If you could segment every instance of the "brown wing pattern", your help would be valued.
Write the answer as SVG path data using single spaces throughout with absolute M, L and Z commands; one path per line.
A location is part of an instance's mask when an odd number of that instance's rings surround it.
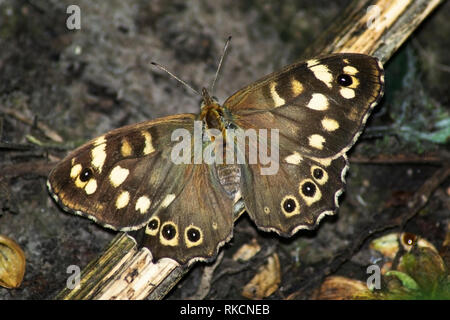
M 279 156 L 279 170 L 270 175 L 262 174 L 260 163 L 254 164 L 248 162 L 242 166 L 241 192 L 249 215 L 260 229 L 274 231 L 287 237 L 301 228 L 313 228 L 325 214 L 333 214 L 338 206 L 337 198 L 342 193 L 344 186 L 344 177 L 347 167 L 346 152 L 354 143 L 363 129 L 368 116 L 383 94 L 384 80 L 382 65 L 374 57 L 358 54 L 336 54 L 319 59 L 313 59 L 292 65 L 257 82 L 237 92 L 226 101 L 224 105 L 233 115 L 234 124 L 241 129 L 268 129 L 268 140 L 260 139 L 256 148 L 266 148 L 271 155 L 275 150 Z M 279 134 L 279 142 L 273 151 L 271 141 L 276 130 Z M 248 141 L 245 150 L 239 150 L 249 158 L 249 150 L 253 145 Z

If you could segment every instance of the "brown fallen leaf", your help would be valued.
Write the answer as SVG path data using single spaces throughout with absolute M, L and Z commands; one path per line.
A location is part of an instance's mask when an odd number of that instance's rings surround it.
M 268 257 L 266 264 L 260 267 L 257 273 L 247 285 L 243 288 L 242 295 L 243 296 L 249 299 L 261 299 L 269 296 L 275 292 L 278 288 L 281 281 L 281 277 L 280 264 L 278 256 L 275 252 L 274 254 Z
M 436 252 L 437 250 L 430 242 L 423 238 L 416 235 L 409 233 L 405 232 L 403 233 L 392 233 L 385 235 L 373 240 L 370 244 L 370 248 L 379 252 L 389 259 L 394 259 L 400 248 L 400 245 L 402 245 L 405 251 L 410 251 L 414 246 L 423 247 L 427 247 Z
M 0 235 L 0 286 L 7 288 L 15 288 L 19 287 L 22 282 L 24 276 L 26 263 L 25 256 L 24 252 L 16 242 L 10 238 L 5 236 Z
M 355 299 L 362 298 L 370 292 L 364 282 L 340 276 L 331 276 L 326 278 L 319 288 L 314 292 L 311 298 L 314 300 L 342 300 Z
M 233 256 L 232 259 L 235 261 L 247 261 L 249 260 L 261 250 L 261 248 L 256 239 L 251 239 L 253 240 L 249 243 L 245 244 L 240 247 Z

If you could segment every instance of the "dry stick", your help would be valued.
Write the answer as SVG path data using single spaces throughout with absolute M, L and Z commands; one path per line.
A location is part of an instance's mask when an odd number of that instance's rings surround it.
M 416 28 L 442 1 L 436 0 L 380 0 L 376 1 L 354 1 L 340 17 L 336 23 L 327 31 L 319 42 L 309 51 L 303 55 L 309 57 L 320 53 L 325 54 L 331 52 L 357 52 L 371 54 L 377 56 L 382 62 L 386 62 L 395 51 L 409 36 Z M 147 248 L 137 249 L 135 241 L 130 236 L 122 234 L 115 238 L 102 256 L 88 265 L 81 274 L 81 286 L 72 290 L 65 289 L 55 298 L 62 299 L 141 299 L 145 297 L 157 299 L 162 298 L 178 281 L 188 268 L 181 266 L 169 259 L 160 260 L 155 264 L 151 263 L 150 254 Z M 378 5 L 368 12 L 367 8 L 372 5 Z
M 40 130 L 50 139 L 56 142 L 62 142 L 63 140 L 59 134 L 55 131 L 51 129 L 44 123 L 40 121 L 39 120 L 35 122 L 34 120 L 27 117 L 21 112 L 20 111 L 8 108 L 1 108 L 1 111 L 10 116 L 15 118 L 20 121 L 28 125 L 32 126 L 36 125 L 36 127 Z

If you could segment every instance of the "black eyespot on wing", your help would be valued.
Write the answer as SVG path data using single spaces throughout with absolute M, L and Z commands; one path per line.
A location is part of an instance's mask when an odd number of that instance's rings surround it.
M 169 224 L 164 226 L 163 225 L 162 231 L 161 231 L 164 238 L 168 240 L 169 240 L 173 239 L 176 235 L 176 231 L 175 227 Z
M 157 219 L 152 219 L 148 224 L 149 229 L 154 230 L 158 229 L 159 223 Z
M 319 180 L 322 179 L 323 175 L 323 170 L 319 168 L 315 168 L 313 171 L 313 175 L 315 179 Z
M 86 182 L 92 178 L 93 174 L 92 169 L 88 168 L 84 168 L 80 174 L 80 178 L 79 176 L 80 181 L 85 182 Z
M 288 213 L 290 213 L 294 211 L 296 207 L 296 204 L 294 200 L 290 198 L 289 198 L 285 200 L 283 204 L 283 209 Z
M 352 77 L 350 75 L 346 74 L 342 74 L 338 76 L 337 79 L 338 84 L 345 87 L 350 86 L 353 82 Z
M 313 183 L 308 181 L 309 182 L 305 182 L 302 187 L 302 191 L 303 195 L 307 196 L 308 197 L 312 197 L 314 196 L 316 191 L 316 187 Z
M 194 243 L 200 240 L 200 231 L 195 228 L 189 228 L 187 231 L 187 236 L 189 240 L 190 241 Z

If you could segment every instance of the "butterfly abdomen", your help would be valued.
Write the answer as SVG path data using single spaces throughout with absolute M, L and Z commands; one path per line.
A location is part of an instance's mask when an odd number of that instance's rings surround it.
M 228 164 L 230 165 L 222 164 L 216 164 L 215 167 L 218 180 L 220 184 L 223 188 L 230 198 L 234 198 L 236 194 L 237 194 L 239 190 L 241 174 L 240 165 L 236 164 Z

